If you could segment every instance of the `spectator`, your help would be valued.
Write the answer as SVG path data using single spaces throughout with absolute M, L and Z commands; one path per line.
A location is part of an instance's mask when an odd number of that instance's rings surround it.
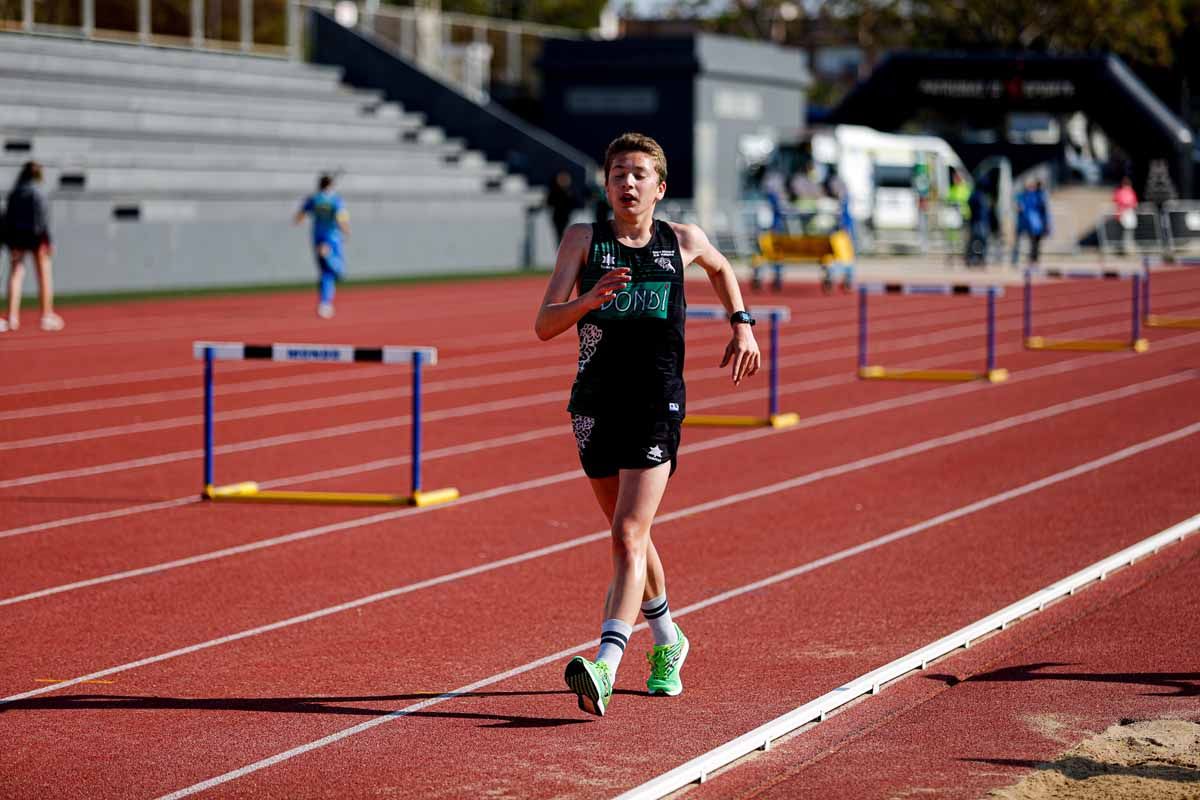
M 557 242 L 561 242 L 566 229 L 569 224 L 572 212 L 580 205 L 573 186 L 570 172 L 561 169 L 556 175 L 553 182 L 547 191 L 546 204 L 551 212 L 552 221 L 556 232 Z
M 988 242 L 992 233 L 994 212 L 989 183 L 981 179 L 976 184 L 969 197 L 970 231 L 965 258 L 968 267 L 983 267 L 987 261 Z
M 787 220 L 788 207 L 783 178 L 778 172 L 766 171 L 762 177 L 761 189 L 770 209 L 771 220 L 769 230 L 771 235 L 786 236 L 788 231 Z M 779 261 L 772 265 L 774 273 L 773 287 L 777 292 L 783 289 L 782 275 L 783 265 Z M 756 264 L 752 269 L 752 289 L 757 290 L 762 288 L 761 265 Z
M 594 219 L 597 224 L 607 224 L 611 214 L 611 208 L 608 202 L 605 187 L 606 181 L 603 170 L 597 170 L 595 178 L 588 190 L 593 208 Z
M 962 231 L 967 228 L 971 215 L 969 202 L 971 191 L 970 187 L 960 172 L 953 170 L 951 176 L 951 185 L 947 191 L 947 204 L 957 212 L 959 221 L 957 225 L 948 225 L 946 231 L 948 244 L 951 252 L 957 251 L 962 245 Z
M 17 330 L 20 326 L 19 314 L 24 275 L 26 255 L 31 255 L 38 273 L 41 327 L 45 331 L 61 331 L 66 323 L 53 311 L 53 287 L 51 258 L 53 251 L 49 227 L 48 206 L 40 187 L 43 177 L 42 165 L 31 160 L 22 166 L 16 182 L 7 199 L 3 238 L 10 250 L 11 268 L 8 284 L 8 321 L 0 330 Z
M 319 272 L 317 315 L 327 320 L 334 315 L 334 299 L 336 282 L 340 280 L 344 271 L 344 261 L 342 253 L 342 238 L 349 235 L 348 213 L 340 196 L 333 191 L 333 176 L 324 173 L 318 180 L 318 191 L 306 198 L 302 206 L 295 214 L 294 223 L 299 225 L 307 215 L 312 217 L 312 236 L 314 252 Z
M 857 249 L 857 240 L 855 224 L 851 211 L 850 200 L 850 195 L 848 187 L 838 174 L 836 166 L 831 166 L 823 184 L 823 188 L 828 197 L 837 203 L 838 215 L 835 229 L 845 231 L 854 245 Z
M 1130 178 L 1125 176 L 1113 195 L 1113 202 L 1117 219 L 1122 231 L 1122 251 L 1126 253 L 1131 252 L 1134 248 L 1134 234 L 1137 227 L 1137 215 L 1136 210 L 1139 202 Z
M 1030 238 L 1030 252 L 1028 262 L 1032 266 L 1036 266 L 1039 260 L 1041 239 L 1050 233 L 1051 225 L 1048 205 L 1043 186 L 1041 181 L 1030 180 L 1016 198 L 1017 212 L 1017 227 L 1012 250 L 1012 263 L 1015 267 L 1018 263 L 1020 239 L 1023 234 Z

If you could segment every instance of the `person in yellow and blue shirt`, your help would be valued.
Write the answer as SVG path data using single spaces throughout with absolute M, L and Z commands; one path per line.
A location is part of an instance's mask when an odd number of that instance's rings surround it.
M 342 251 L 343 237 L 349 235 L 349 216 L 341 197 L 333 191 L 333 176 L 323 173 L 318 180 L 318 191 L 307 197 L 293 219 L 297 225 L 310 215 L 312 219 L 312 237 L 314 253 L 319 271 L 317 315 L 328 320 L 334 315 L 335 283 L 341 279 L 345 266 Z

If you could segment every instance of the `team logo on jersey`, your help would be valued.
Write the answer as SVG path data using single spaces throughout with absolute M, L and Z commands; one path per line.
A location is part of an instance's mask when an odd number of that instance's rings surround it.
M 667 319 L 671 286 L 670 282 L 641 282 L 631 284 L 626 288 L 616 292 L 598 309 L 592 313 L 603 319 L 625 319 L 646 318 Z
M 659 257 L 655 259 L 655 263 L 664 270 L 673 273 L 677 272 L 676 271 L 674 266 L 668 257 Z
M 601 269 L 610 270 L 624 265 L 618 258 L 615 243 L 611 242 L 598 242 L 593 245 L 593 257 L 594 261 Z

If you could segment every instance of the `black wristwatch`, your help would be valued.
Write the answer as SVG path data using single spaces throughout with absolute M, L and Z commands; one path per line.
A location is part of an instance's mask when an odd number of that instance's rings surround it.
M 751 316 L 749 312 L 743 310 L 739 310 L 730 315 L 729 319 L 731 326 L 739 324 L 747 324 L 753 327 L 756 323 L 756 320 Z

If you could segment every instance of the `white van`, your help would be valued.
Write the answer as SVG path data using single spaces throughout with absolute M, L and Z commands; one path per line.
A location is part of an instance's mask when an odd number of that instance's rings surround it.
M 942 228 L 955 221 L 942 218 L 954 211 L 944 206 L 953 173 L 958 171 L 969 184 L 970 174 L 954 151 L 943 139 L 933 136 L 883 133 L 863 126 L 839 125 L 814 131 L 811 137 L 811 154 L 819 170 L 825 173 L 834 168 L 845 185 L 859 237 L 897 244 L 921 246 L 927 232 L 922 229 L 923 223 Z M 926 211 L 934 218 L 922 220 L 919 201 L 926 198 Z

